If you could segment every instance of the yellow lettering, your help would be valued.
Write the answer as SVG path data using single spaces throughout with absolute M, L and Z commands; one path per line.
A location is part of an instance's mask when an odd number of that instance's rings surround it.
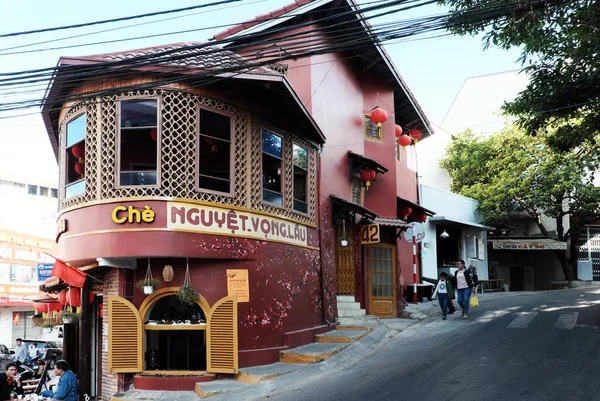
M 151 210 L 150 206 L 146 205 L 144 206 L 144 210 L 142 213 L 142 220 L 147 223 L 151 223 L 154 221 L 155 217 L 155 212 Z
M 127 217 L 118 217 L 118 213 L 122 211 L 126 211 L 128 209 L 124 206 L 117 206 L 113 209 L 112 213 L 111 218 L 112 216 L 112 221 L 117 224 L 122 224 L 126 222 Z
M 135 209 L 133 206 L 129 206 L 128 209 L 128 222 L 133 224 L 134 220 L 137 224 L 141 222 L 141 213 L 140 211 Z

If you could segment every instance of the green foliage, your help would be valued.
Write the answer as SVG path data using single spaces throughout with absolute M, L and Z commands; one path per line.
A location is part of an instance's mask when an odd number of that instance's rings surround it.
M 531 80 L 527 88 L 512 102 L 505 105 L 505 111 L 518 117 L 520 126 L 530 135 L 544 135 L 549 145 L 564 151 L 573 149 L 585 142 L 595 143 L 600 130 L 600 101 L 597 96 L 600 85 L 600 13 L 600 2 L 585 0 L 563 2 L 553 1 L 528 0 L 517 2 L 502 0 L 449 0 L 440 2 L 451 7 L 451 16 L 447 26 L 458 35 L 473 35 L 484 34 L 484 47 L 494 46 L 508 49 L 516 46 L 522 50 L 520 60 Z
M 80 313 L 72 312 L 65 310 L 64 309 L 61 313 L 61 318 L 64 324 L 75 323 L 79 322 L 80 317 Z
M 564 240 L 569 232 L 562 232 L 562 217 L 570 214 L 572 227 L 580 226 L 598 219 L 600 212 L 597 199 L 600 199 L 600 191 L 594 184 L 594 173 L 600 166 L 597 147 L 589 145 L 579 147 L 577 151 L 567 152 L 558 152 L 546 145 L 544 137 L 530 137 L 513 126 L 486 138 L 476 136 L 470 131 L 463 132 L 456 137 L 447 149 L 447 158 L 441 161 L 440 166 L 447 170 L 452 180 L 452 191 L 479 200 L 479 212 L 489 224 L 505 222 L 515 213 L 525 216 L 538 224 L 543 233 L 544 228 L 540 220 L 542 211 L 546 216 L 556 219 L 558 230 L 558 239 Z
M 159 286 L 160 282 L 156 279 L 141 279 L 143 280 L 138 280 L 136 283 L 136 287 L 143 290 L 145 286 L 152 286 L 154 290 L 155 289 Z
M 41 327 L 44 328 L 53 328 L 54 326 L 54 324 L 49 322 L 44 322 Z
M 192 305 L 196 303 L 199 299 L 199 295 L 197 291 L 196 291 L 190 286 L 182 286 L 179 290 L 176 295 L 178 300 L 183 303 Z

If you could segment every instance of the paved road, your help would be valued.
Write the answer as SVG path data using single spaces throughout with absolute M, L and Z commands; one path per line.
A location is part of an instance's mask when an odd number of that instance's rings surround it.
M 443 401 L 447 400 L 470 401 L 495 400 L 511 401 L 548 400 L 599 400 L 600 394 L 600 289 L 580 289 L 521 295 L 487 301 L 470 312 L 468 320 L 461 320 L 459 313 L 445 321 L 440 318 L 426 320 L 385 341 L 378 351 L 353 366 L 308 382 L 277 390 L 264 399 L 293 401 L 312 400 L 364 400 Z

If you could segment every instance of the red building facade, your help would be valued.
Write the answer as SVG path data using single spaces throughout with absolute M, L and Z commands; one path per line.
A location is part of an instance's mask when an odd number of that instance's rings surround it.
M 395 145 L 394 125 L 429 132 L 428 122 L 380 45 L 370 39 L 355 49 L 294 57 L 291 51 L 276 59 L 268 51 L 269 45 L 291 50 L 290 38 L 281 40 L 281 28 L 290 36 L 317 31 L 319 40 L 335 45 L 337 33 L 324 30 L 323 16 L 335 12 L 363 38 L 373 38 L 352 2 L 334 1 L 317 6 L 303 0 L 277 13 L 281 22 L 275 26 L 262 18 L 215 36 L 218 45 L 180 44 L 79 58 L 63 58 L 42 112 L 60 167 L 59 257 L 93 276 L 82 290 L 96 293 L 96 305 L 83 307 L 78 332 L 65 330 L 65 335 L 93 338 L 91 345 L 79 342 L 81 389 L 106 400 L 135 383 L 136 388 L 156 388 L 148 377 L 167 375 L 167 388 L 182 388 L 220 373 L 236 374 L 239 368 L 277 362 L 279 351 L 314 341 L 314 335 L 331 329 L 338 315 L 336 295 L 351 295 L 371 315 L 396 318 L 402 310 L 402 286 L 412 282 L 412 246 L 397 237 L 407 224 L 397 212 L 406 202 L 417 204 L 416 172 L 407 166 L 406 150 Z M 189 305 L 176 298 L 189 279 L 190 284 L 200 297 Z M 375 106 L 388 111 L 388 118 L 380 127 L 368 117 Z M 150 295 L 135 284 L 151 276 L 160 283 Z M 360 177 L 366 168 L 376 172 L 376 180 L 367 187 Z M 86 80 L 74 79 L 72 71 L 86 72 Z M 365 226 L 375 227 L 376 232 L 360 237 Z M 247 29 L 254 29 L 254 41 L 242 35 Z M 260 60 L 261 67 L 248 60 Z

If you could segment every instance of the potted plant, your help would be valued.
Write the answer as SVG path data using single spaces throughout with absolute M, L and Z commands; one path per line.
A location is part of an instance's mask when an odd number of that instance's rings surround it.
M 136 286 L 143 290 L 144 294 L 152 294 L 159 284 L 159 280 L 153 279 L 151 271 L 150 258 L 148 258 L 148 264 L 146 274 L 144 279 L 137 281 Z
M 152 294 L 157 287 L 158 287 L 160 283 L 159 280 L 154 279 L 150 279 L 144 278 L 146 279 L 138 280 L 135 286 L 143 290 L 144 294 Z
M 193 305 L 199 300 L 200 296 L 198 292 L 194 290 L 191 284 L 189 269 L 189 259 L 186 265 L 186 271 L 184 281 L 177 294 L 176 295 L 178 300 L 183 303 Z
M 50 334 L 51 333 L 54 326 L 55 325 L 49 322 L 44 322 L 42 325 L 42 332 L 48 334 Z
M 65 310 L 61 312 L 61 317 L 64 324 L 76 323 L 79 321 L 80 317 L 80 313 L 67 311 L 68 310 Z

